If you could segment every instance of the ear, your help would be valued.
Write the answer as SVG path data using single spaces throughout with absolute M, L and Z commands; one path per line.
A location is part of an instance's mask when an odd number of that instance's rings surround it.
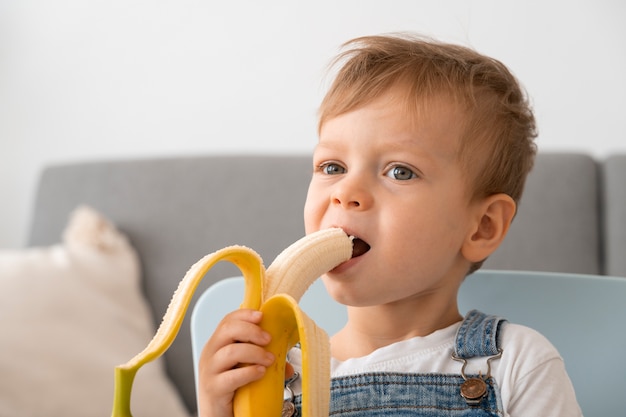
M 474 222 L 466 239 L 461 250 L 464 257 L 469 261 L 474 263 L 483 261 L 497 249 L 507 234 L 510 225 L 516 212 L 516 203 L 509 195 L 501 193 L 490 196 L 481 202 L 476 203 L 475 210 Z

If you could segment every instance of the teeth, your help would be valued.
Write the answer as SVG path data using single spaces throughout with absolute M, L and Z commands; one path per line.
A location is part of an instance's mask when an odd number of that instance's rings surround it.
M 237 389 L 233 402 L 234 417 L 267 417 L 281 415 L 286 352 L 300 340 L 302 351 L 303 385 L 302 417 L 316 417 L 328 415 L 330 392 L 330 348 L 327 334 L 300 310 L 298 302 L 311 283 L 321 275 L 353 256 L 353 239 L 356 245 L 360 239 L 350 238 L 339 228 L 320 231 L 309 235 L 294 243 L 278 256 L 266 272 L 259 255 L 251 249 L 240 246 L 227 247 L 204 257 L 191 267 L 182 280 L 174 294 L 163 319 L 154 337 L 145 349 L 125 364 L 115 367 L 115 385 L 112 417 L 131 417 L 130 400 L 133 380 L 140 367 L 162 355 L 172 343 L 179 330 L 195 290 L 209 269 L 219 261 L 233 262 L 242 272 L 245 282 L 245 291 L 242 308 L 261 309 L 265 314 L 260 326 L 271 334 L 274 343 L 267 347 L 277 358 L 275 366 L 269 367 L 262 379 Z

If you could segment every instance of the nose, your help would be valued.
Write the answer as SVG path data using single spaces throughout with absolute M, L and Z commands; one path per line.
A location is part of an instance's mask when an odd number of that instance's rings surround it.
M 331 196 L 332 204 L 347 209 L 356 209 L 363 210 L 369 208 L 373 201 L 371 189 L 363 180 L 355 176 L 352 177 L 346 176 L 341 182 L 337 183 Z

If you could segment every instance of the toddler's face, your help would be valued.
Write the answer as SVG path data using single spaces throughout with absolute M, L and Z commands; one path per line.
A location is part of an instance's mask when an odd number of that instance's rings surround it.
M 368 252 L 345 263 L 324 277 L 327 288 L 333 297 L 343 304 L 361 306 L 383 304 L 438 294 L 448 297 L 455 295 L 459 279 L 469 265 L 461 256 L 460 249 L 471 228 L 472 206 L 469 201 L 467 185 L 456 153 L 461 134 L 461 114 L 456 107 L 444 100 L 432 100 L 417 119 L 407 117 L 402 104 L 387 95 L 370 104 L 329 120 L 322 126 L 319 143 L 314 153 L 314 171 L 305 206 L 305 224 L 307 233 L 325 228 L 338 226 L 363 241 L 359 246 Z

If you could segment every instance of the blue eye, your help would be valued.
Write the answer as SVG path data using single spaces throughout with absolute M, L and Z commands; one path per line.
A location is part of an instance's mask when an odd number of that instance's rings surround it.
M 335 163 L 325 163 L 320 166 L 320 169 L 324 174 L 329 175 L 334 175 L 341 174 L 346 172 L 345 168 Z
M 418 177 L 412 170 L 406 167 L 398 165 L 393 167 L 387 171 L 386 175 L 391 178 L 403 181 L 410 180 Z

